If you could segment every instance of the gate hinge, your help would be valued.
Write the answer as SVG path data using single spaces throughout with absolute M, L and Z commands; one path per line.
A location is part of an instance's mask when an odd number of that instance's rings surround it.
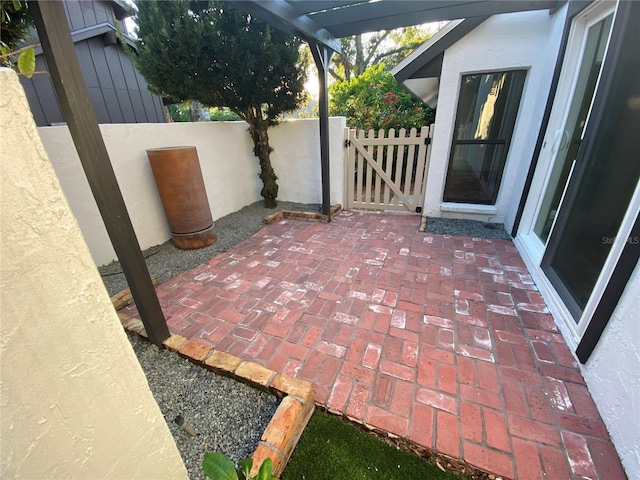
M 351 146 L 351 141 L 348 139 L 346 139 L 344 143 L 344 147 L 347 148 Z
M 426 145 L 430 145 L 431 141 L 431 138 L 427 137 L 424 140 L 424 144 Z

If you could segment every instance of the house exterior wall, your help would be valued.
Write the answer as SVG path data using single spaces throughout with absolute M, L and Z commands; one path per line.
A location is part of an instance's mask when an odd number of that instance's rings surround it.
M 1 303 L 2 309 L 0 362 L 1 414 L 0 477 L 9 478 L 188 478 L 177 448 L 109 299 L 76 222 L 67 204 L 55 173 L 40 141 L 26 99 L 14 72 L 0 68 L 0 87 L 3 93 L 0 109 L 0 165 L 2 224 L 1 237 L 2 259 Z
M 112 2 L 107 0 L 95 0 L 91 1 L 81 0 L 65 0 L 64 4 L 65 12 L 69 21 L 70 30 L 76 30 L 104 22 L 114 23 L 116 19 Z
M 566 10 L 566 6 L 551 15 L 546 10 L 498 15 L 491 17 L 445 51 L 440 80 L 440 87 L 432 145 L 431 160 L 426 187 L 424 216 L 462 218 L 505 223 L 507 230 L 511 230 L 531 159 L 549 91 L 560 42 Z M 442 201 L 453 135 L 461 78 L 465 74 L 507 70 L 526 69 L 527 75 L 514 131 L 497 200 L 495 206 L 446 203 Z
M 581 369 L 593 398 L 606 425 L 629 478 L 640 478 L 640 438 L 638 426 L 640 421 L 640 348 L 640 271 L 640 261 L 636 267 L 612 316 L 598 344 L 588 361 Z
M 94 36 L 84 40 L 76 41 L 74 45 L 92 105 L 93 105 L 99 124 L 116 123 L 166 123 L 161 97 L 149 93 L 146 81 L 136 69 L 132 60 L 125 52 L 119 42 L 114 42 L 115 30 L 108 34 Z M 35 75 L 30 79 L 21 76 L 21 82 L 24 88 L 37 125 L 44 126 L 65 122 L 49 75 Z M 64 5 L 71 32 L 106 22 L 115 25 L 117 21 L 112 1 L 65 1 Z M 39 54 L 36 58 L 36 71 L 46 71 L 47 67 L 43 55 Z M 33 41 L 37 41 L 37 36 L 34 31 Z
M 170 239 L 170 233 L 146 155 L 146 149 L 182 145 L 194 145 L 197 149 L 212 215 L 215 220 L 261 199 L 258 161 L 253 152 L 253 145 L 244 122 L 200 122 L 193 123 L 139 124 L 128 125 L 116 124 L 100 126 L 115 173 L 140 244 L 143 249 L 166 242 Z M 322 203 L 322 193 L 318 119 L 286 121 L 271 129 L 272 163 L 278 177 L 280 200 L 304 203 Z M 78 157 L 67 127 L 40 127 L 39 133 L 95 261 L 99 265 L 108 263 L 116 258 Z M 342 140 L 346 121 L 344 117 L 330 118 L 330 139 L 331 203 L 343 203 L 343 179 L 344 151 Z

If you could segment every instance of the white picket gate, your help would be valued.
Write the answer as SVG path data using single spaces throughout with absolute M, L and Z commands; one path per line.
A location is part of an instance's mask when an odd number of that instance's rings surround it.
M 413 127 L 407 136 L 406 128 L 400 129 L 397 135 L 395 129 L 390 129 L 385 137 L 385 130 L 379 130 L 377 138 L 373 129 L 367 132 L 345 129 L 345 145 L 348 150 L 345 167 L 346 191 L 346 208 L 381 210 L 407 210 L 414 213 L 422 211 L 430 151 L 430 126 L 422 126 L 419 132 Z

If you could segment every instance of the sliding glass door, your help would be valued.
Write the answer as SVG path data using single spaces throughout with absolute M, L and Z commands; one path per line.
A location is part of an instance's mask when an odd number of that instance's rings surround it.
M 535 233 L 543 243 L 547 241 L 559 207 L 561 198 L 564 191 L 580 144 L 602 65 L 614 13 L 610 13 L 588 28 L 582 60 L 575 82 L 574 92 L 569 105 L 568 114 L 563 127 L 556 131 L 551 153 L 555 155 L 554 163 L 540 209 L 538 213 L 534 228 Z
M 640 2 L 595 2 L 573 20 L 554 103 L 516 241 L 541 286 L 545 296 L 561 315 L 578 341 L 588 325 L 626 242 L 638 242 L 637 238 L 627 238 L 640 208 L 640 150 L 638 143 L 640 132 L 640 57 L 637 52 L 638 26 L 640 22 Z
M 640 150 L 637 145 L 640 132 L 640 57 L 637 52 L 637 25 L 627 24 L 624 32 L 615 32 L 619 37 L 608 53 L 612 63 L 604 63 L 610 68 L 602 77 L 592 109 L 571 177 L 542 261 L 542 268 L 577 323 L 581 320 L 582 315 L 603 270 L 614 244 L 634 240 L 623 238 L 620 230 L 624 219 L 632 213 L 629 208 L 638 188 L 640 176 Z M 639 10 L 637 6 L 629 8 L 625 8 L 636 14 Z

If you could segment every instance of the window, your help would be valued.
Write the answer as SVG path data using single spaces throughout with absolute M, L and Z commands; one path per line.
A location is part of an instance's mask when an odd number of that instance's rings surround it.
M 526 72 L 525 70 L 465 75 L 462 79 L 453 140 L 444 194 L 444 201 L 481 204 L 495 204 L 522 93 Z

